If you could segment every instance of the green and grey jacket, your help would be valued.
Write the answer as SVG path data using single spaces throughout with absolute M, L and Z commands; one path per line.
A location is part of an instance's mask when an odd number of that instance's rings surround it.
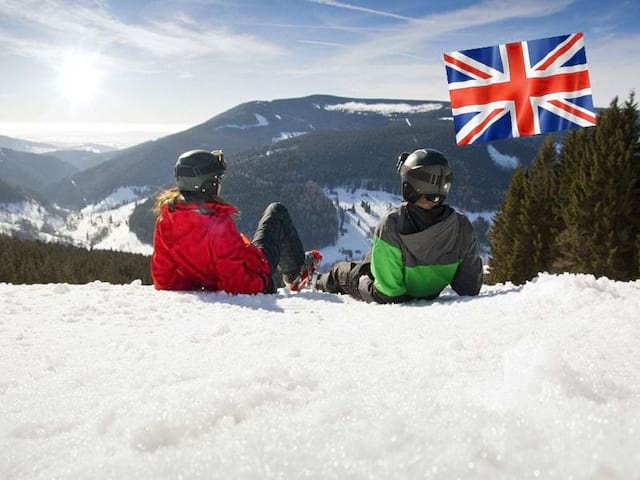
M 477 240 L 471 223 L 464 215 L 454 211 L 443 220 L 417 233 L 403 234 L 400 227 L 403 205 L 383 218 L 375 230 L 371 255 L 371 266 L 372 282 L 368 277 L 361 280 L 358 290 L 364 301 L 386 303 L 397 303 L 419 298 L 435 299 L 448 284 L 460 295 L 477 295 L 482 285 L 483 275 L 482 262 L 478 254 Z

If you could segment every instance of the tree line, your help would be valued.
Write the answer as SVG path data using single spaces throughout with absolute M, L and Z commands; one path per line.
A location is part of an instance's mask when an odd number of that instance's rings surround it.
M 640 276 L 640 125 L 635 96 L 632 92 L 626 101 L 620 103 L 616 97 L 609 107 L 598 114 L 596 127 L 573 130 L 557 145 L 551 136 L 543 144 L 530 168 L 521 167 L 516 170 L 494 219 L 493 225 L 488 235 L 491 251 L 489 282 L 511 281 L 516 284 L 521 284 L 533 278 L 540 272 L 564 272 L 587 273 L 624 281 L 636 279 Z
M 0 282 L 19 284 L 48 283 L 60 283 L 83 284 L 97 280 L 117 284 L 126 284 L 138 279 L 144 284 L 151 284 L 149 257 L 144 255 L 105 250 L 89 250 L 69 245 L 46 243 L 40 241 L 19 239 L 0 234 Z

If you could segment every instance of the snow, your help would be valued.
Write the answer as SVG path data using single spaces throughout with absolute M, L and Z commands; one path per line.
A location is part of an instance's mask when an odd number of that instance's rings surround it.
M 464 214 L 473 224 L 478 218 L 482 218 L 488 222 L 492 224 L 494 213 L 495 215 L 495 210 L 473 211 L 468 211 L 460 208 L 456 208 L 456 210 Z
M 409 119 L 407 118 L 405 118 L 405 121 L 407 125 L 411 127 L 412 125 Z
M 256 124 L 245 125 L 229 124 L 216 127 L 216 130 L 227 128 L 230 128 L 244 130 L 260 127 L 269 126 L 269 121 L 265 117 L 259 114 L 255 113 L 254 115 L 256 120 Z
M 500 153 L 493 145 L 488 145 L 487 148 L 489 155 L 495 164 L 500 167 L 506 169 L 515 169 L 519 164 L 519 160 L 516 156 L 511 156 Z
M 446 117 L 439 117 L 439 120 L 452 121 L 453 121 L 453 117 L 449 117 L 445 116 Z
M 89 205 L 82 209 L 82 213 L 87 214 L 97 212 L 102 212 L 109 210 L 127 203 L 133 202 L 142 198 L 149 192 L 150 187 L 144 186 L 131 186 L 127 187 L 120 187 L 114 191 L 104 199 L 98 203 Z
M 585 275 L 545 275 L 523 287 L 504 285 L 484 288 L 478 298 L 460 298 L 448 292 L 437 301 L 385 306 L 361 304 L 347 297 L 310 292 L 269 296 L 230 296 L 219 293 L 158 292 L 147 286 L 102 284 L 13 286 L 0 283 L 0 478 L 128 478 L 147 479 L 170 478 L 469 478 L 492 479 L 535 478 L 636 478 L 640 463 L 640 329 L 640 282 L 622 283 Z
M 56 206 L 45 207 L 33 200 L 9 204 L 0 204 L 0 233 L 9 234 L 27 233 L 34 238 L 47 242 L 65 243 L 87 248 L 115 250 L 150 255 L 153 247 L 141 242 L 129 227 L 129 220 L 136 206 L 147 199 L 145 195 L 149 193 L 149 187 L 127 187 L 118 189 L 102 201 L 88 206 L 79 211 L 67 210 Z
M 282 120 L 282 117 L 280 115 L 276 114 L 273 115 L 279 120 Z
M 79 212 L 70 212 L 63 233 L 72 239 L 76 244 L 84 246 L 91 246 L 96 249 L 113 250 L 150 255 L 153 251 L 152 246 L 141 242 L 135 234 L 130 231 L 129 220 L 136 206 L 146 200 L 145 195 L 149 193 L 149 187 L 124 187 L 118 189 L 102 201 L 85 207 Z
M 272 143 L 276 143 L 285 140 L 293 138 L 304 135 L 308 132 L 280 132 L 280 136 L 272 138 Z
M 94 206 L 84 208 L 80 215 L 72 214 L 68 224 L 67 235 L 71 237 L 77 244 L 86 246 L 91 243 L 93 249 L 113 250 L 150 255 L 153 250 L 152 246 L 141 242 L 138 238 L 130 229 L 129 220 L 135 208 L 140 203 L 146 199 L 142 198 L 138 201 L 133 201 L 109 210 L 86 210 Z
M 387 116 L 394 114 L 410 114 L 423 113 L 431 111 L 438 110 L 443 108 L 442 104 L 436 103 L 427 103 L 414 105 L 403 103 L 374 103 L 352 102 L 354 101 L 340 104 L 325 105 L 325 110 L 330 111 L 343 111 L 349 113 L 375 113 Z
M 9 235 L 27 230 L 32 233 L 36 234 L 38 238 L 44 241 L 60 241 L 56 234 L 64 227 L 65 216 L 55 209 L 47 208 L 34 200 L 27 200 L 25 201 L 0 204 L 0 233 Z
M 327 266 L 342 260 L 361 259 L 371 249 L 371 233 L 382 217 L 402 201 L 401 197 L 387 192 L 358 189 L 353 190 L 346 188 L 324 189 L 325 194 L 335 203 L 345 210 L 345 220 L 343 226 L 343 230 L 340 234 L 336 243 L 320 250 L 323 256 L 323 265 Z M 371 213 L 366 213 L 361 203 L 363 200 L 371 206 Z M 355 212 L 348 211 L 355 206 Z

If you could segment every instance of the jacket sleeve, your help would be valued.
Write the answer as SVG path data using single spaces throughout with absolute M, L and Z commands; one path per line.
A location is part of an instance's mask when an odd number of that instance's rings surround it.
M 465 246 L 464 255 L 452 282 L 451 286 L 458 295 L 465 296 L 473 296 L 478 295 L 483 283 L 483 268 L 482 261 L 478 253 L 478 247 L 477 240 L 474 229 L 468 219 L 464 218 L 463 233 L 465 241 Z
M 154 249 L 151 261 L 151 274 L 154 286 L 158 290 L 193 290 L 197 286 L 191 281 L 182 276 L 176 263 L 171 256 L 170 250 L 165 242 L 165 237 L 163 233 L 164 224 L 160 217 L 156 222 L 153 243 Z
M 374 281 L 361 279 L 358 290 L 363 300 L 368 302 L 385 303 L 401 303 L 412 299 L 407 293 L 404 277 L 404 263 L 400 246 L 400 241 L 397 234 L 394 221 L 390 215 L 382 219 L 374 234 L 371 258 L 371 270 Z
M 265 258 L 259 248 L 252 244 L 244 241 L 232 218 L 228 216 L 222 219 L 216 230 L 217 234 L 212 236 L 211 249 L 217 268 L 220 279 L 220 288 L 228 293 L 237 294 L 252 294 L 264 292 L 269 284 L 269 267 Z

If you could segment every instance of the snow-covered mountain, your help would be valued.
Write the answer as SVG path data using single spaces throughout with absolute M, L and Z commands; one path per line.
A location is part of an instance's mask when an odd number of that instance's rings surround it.
M 5 171 L 13 173 L 9 180 L 31 191 L 36 190 L 44 197 L 40 203 L 60 204 L 63 218 L 73 219 L 72 210 L 79 214 L 83 208 L 98 204 L 122 189 L 146 187 L 149 191 L 172 183 L 175 160 L 180 153 L 193 148 L 224 148 L 230 167 L 225 180 L 225 196 L 243 212 L 239 227 L 250 234 L 257 223 L 260 213 L 271 201 L 283 201 L 295 206 L 298 197 L 284 187 L 307 191 L 306 182 L 310 181 L 328 191 L 346 187 L 380 191 L 397 191 L 398 183 L 393 165 L 399 152 L 425 146 L 441 149 L 448 155 L 455 172 L 455 185 L 450 199 L 455 205 L 476 211 L 495 209 L 509 181 L 512 169 L 519 164 L 526 165 L 535 155 L 540 139 L 535 137 L 502 142 L 489 146 L 456 147 L 447 102 L 411 100 L 358 99 L 319 95 L 310 97 L 250 102 L 240 105 L 188 130 L 119 151 L 97 153 L 91 144 L 84 151 L 60 151 L 51 153 L 65 160 L 13 151 L 12 156 L 32 155 L 28 160 L 0 162 L 0 177 Z M 313 234 L 322 230 L 314 226 L 307 228 L 303 225 L 304 219 L 319 215 L 324 219 L 332 216 L 330 201 L 313 203 L 315 210 L 300 208 L 298 222 L 302 228 L 306 243 L 324 247 L 333 237 L 333 231 L 321 238 Z M 154 220 L 148 205 L 141 202 L 134 214 L 133 227 L 137 237 L 149 242 Z M 341 235 L 333 251 L 327 251 L 327 259 L 343 256 L 340 251 L 362 250 L 351 245 L 351 233 Z M 18 209 L 13 209 L 14 224 L 35 225 L 29 218 L 17 219 Z M 248 195 L 247 190 L 255 185 L 254 178 L 261 179 L 261 189 Z M 66 165 L 67 170 L 51 174 L 48 170 L 56 164 Z M 24 173 L 24 167 L 30 162 L 39 167 Z M 131 244 L 136 252 L 140 246 L 125 240 L 123 246 Z M 78 167 L 82 171 L 66 177 Z M 59 237 L 69 236 L 65 230 Z
M 106 249 L 145 254 L 150 254 L 152 250 L 150 245 L 143 244 L 129 228 L 129 220 L 136 205 L 145 200 L 149 192 L 144 186 L 140 188 L 123 188 L 114 192 L 104 200 L 96 204 L 90 205 L 78 211 L 61 208 L 55 205 L 44 204 L 32 198 L 23 198 L 16 201 L 0 203 L 0 234 L 4 234 L 50 242 L 70 244 L 87 248 Z
M 441 149 L 453 157 L 455 146 L 453 126 L 447 119 L 450 114 L 449 104 L 445 102 L 418 100 L 360 99 L 320 95 L 313 95 L 307 97 L 248 102 L 237 106 L 187 130 L 119 151 L 107 161 L 51 186 L 47 191 L 52 201 L 68 207 L 82 208 L 85 197 L 90 204 L 100 201 L 117 188 L 133 185 L 164 186 L 172 182 L 173 166 L 178 155 L 188 150 L 198 148 L 210 149 L 221 148 L 227 153 L 229 164 L 240 163 L 256 149 L 265 149 L 276 143 L 296 141 L 310 135 L 321 144 L 326 140 L 320 135 L 325 132 L 366 132 L 373 138 L 380 130 L 397 128 L 406 140 L 403 144 L 405 149 L 427 145 Z M 508 140 L 500 143 L 500 154 L 519 157 L 526 164 L 534 157 L 540 138 L 528 138 L 516 142 Z M 471 146 L 454 152 L 480 161 L 490 159 L 486 148 Z M 353 155 L 366 156 L 368 151 L 360 148 Z M 76 186 L 70 186 L 72 179 Z
M 544 275 L 520 288 L 508 284 L 484 288 L 478 298 L 460 298 L 447 291 L 438 301 L 382 306 L 359 303 L 349 298 L 317 293 L 235 296 L 219 293 L 159 292 L 142 285 L 0 285 L 0 478 L 137 478 L 239 478 L 386 479 L 391 478 L 472 479 L 634 479 L 640 468 L 640 334 L 640 282 L 624 283 L 569 274 L 560 276 Z
M 145 187 L 119 189 L 100 202 L 88 206 L 78 211 L 43 204 L 31 198 L 9 203 L 0 203 L 0 233 L 52 242 L 67 243 L 88 248 L 106 249 L 151 255 L 153 246 L 140 240 L 130 227 L 130 219 L 136 207 L 144 203 L 151 192 Z M 361 259 L 371 248 L 372 234 L 380 219 L 403 200 L 400 196 L 383 191 L 345 188 L 326 188 L 325 193 L 334 203 L 337 213 L 336 218 L 340 232 L 336 242 L 321 249 L 323 256 L 323 268 L 326 269 L 336 261 Z M 472 222 L 482 216 L 490 224 L 494 211 L 472 212 L 456 209 L 466 214 Z

